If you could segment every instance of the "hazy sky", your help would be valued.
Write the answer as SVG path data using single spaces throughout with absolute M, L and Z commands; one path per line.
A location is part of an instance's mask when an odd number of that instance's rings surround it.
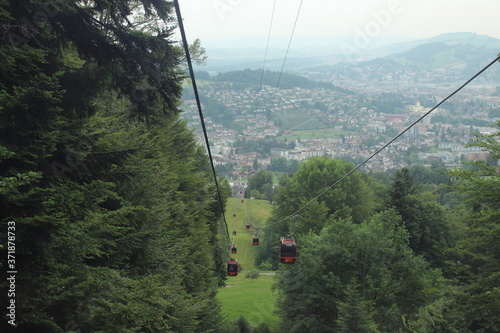
M 500 1 L 496 0 L 303 0 L 300 14 L 294 36 L 322 36 L 368 34 L 372 36 L 402 36 L 414 38 L 425 38 L 448 32 L 472 32 L 489 35 L 500 39 Z M 269 28 L 274 0 L 179 0 L 188 39 L 201 38 L 202 42 L 218 39 L 249 37 L 267 37 Z M 276 0 L 276 5 L 273 26 L 271 32 L 271 36 L 289 38 L 301 0 Z

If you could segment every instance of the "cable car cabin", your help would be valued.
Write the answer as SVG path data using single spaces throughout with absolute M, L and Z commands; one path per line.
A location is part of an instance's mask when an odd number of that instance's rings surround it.
M 245 229 L 248 230 L 250 230 L 251 226 L 250 223 L 246 223 Z
M 254 235 L 253 238 L 253 245 L 259 245 L 259 239 L 260 237 L 258 235 Z
M 237 235 L 237 232 L 235 228 L 232 232 L 233 237 L 234 236 Z
M 286 238 L 282 238 L 281 240 L 280 251 L 280 261 L 284 264 L 293 264 L 296 262 L 297 258 L 297 247 L 295 242 L 293 238 L 292 237 L 288 237 Z
M 231 259 L 228 261 L 227 268 L 227 272 L 228 276 L 237 276 L 238 274 L 238 264 L 236 260 L 235 259 Z
M 231 248 L 231 252 L 232 254 L 236 254 L 237 252 L 237 246 L 236 245 L 232 245 Z
M 244 203 L 244 200 L 242 198 L 241 203 Z
M 233 213 L 233 217 L 236 217 L 236 213 Z

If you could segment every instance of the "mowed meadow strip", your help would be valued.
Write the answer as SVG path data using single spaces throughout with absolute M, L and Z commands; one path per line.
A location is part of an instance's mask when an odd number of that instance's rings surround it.
M 237 236 L 231 236 L 237 246 L 237 253 L 230 256 L 237 259 L 243 269 L 237 277 L 229 277 L 226 281 L 227 287 L 219 288 L 217 298 L 221 302 L 223 315 L 227 316 L 227 321 L 236 321 L 242 314 L 253 328 L 260 323 L 266 323 L 271 329 L 276 328 L 279 323 L 279 317 L 274 313 L 275 307 L 275 298 L 272 292 L 272 286 L 274 279 L 274 275 L 261 274 L 259 278 L 255 280 L 245 278 L 245 274 L 253 269 L 257 269 L 254 264 L 254 259 L 257 252 L 257 246 L 252 245 L 252 236 L 255 231 L 254 225 L 262 226 L 271 213 L 272 205 L 267 201 L 244 198 L 242 203 L 240 198 L 229 198 L 226 209 L 226 215 L 228 219 L 228 226 L 231 233 L 233 229 L 237 229 Z M 245 225 L 249 220 L 254 224 L 250 230 L 245 230 Z M 260 236 L 265 238 L 265 228 Z

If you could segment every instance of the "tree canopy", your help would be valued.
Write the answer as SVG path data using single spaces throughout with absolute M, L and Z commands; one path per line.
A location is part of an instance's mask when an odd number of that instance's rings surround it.
M 401 314 L 415 315 L 420 307 L 432 298 L 432 288 L 436 287 L 437 280 L 434 273 L 423 259 L 416 256 L 408 246 L 408 234 L 399 222 L 400 218 L 395 211 L 387 211 L 376 215 L 369 221 L 357 225 L 349 220 L 333 220 L 318 234 L 309 234 L 300 238 L 299 262 L 291 267 L 287 267 L 281 272 L 277 286 L 280 293 L 279 304 L 281 316 L 289 332 L 300 332 L 311 331 L 318 332 L 347 331 L 353 325 L 360 326 L 358 332 L 389 332 L 398 331 L 403 328 Z

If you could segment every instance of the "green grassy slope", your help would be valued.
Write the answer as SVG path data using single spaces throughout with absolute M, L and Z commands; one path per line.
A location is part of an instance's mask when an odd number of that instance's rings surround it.
M 279 324 L 280 320 L 278 316 L 273 313 L 275 309 L 275 298 L 271 290 L 273 282 L 274 276 L 261 275 L 261 277 L 253 282 L 249 279 L 245 279 L 244 272 L 235 277 L 231 277 L 227 282 L 229 286 L 219 289 L 217 298 L 222 304 L 222 311 L 228 321 L 235 322 L 242 314 L 252 327 L 256 326 L 260 323 L 266 323 L 271 329 L 275 329 Z
M 237 254 L 232 254 L 232 257 L 237 259 L 244 270 L 249 270 L 254 268 L 254 259 L 256 252 L 256 246 L 252 245 L 252 237 L 255 231 L 254 226 L 260 226 L 264 225 L 266 220 L 270 215 L 272 206 L 267 201 L 246 199 L 241 204 L 241 199 L 233 198 L 229 198 L 226 210 L 226 218 L 230 234 L 234 228 L 237 230 L 237 235 L 231 237 L 236 245 L 238 250 Z M 246 230 L 245 225 L 248 220 L 253 224 L 251 230 Z M 235 212 L 236 217 L 232 217 Z
M 255 230 L 253 226 L 250 231 L 245 230 L 245 223 L 250 220 L 254 225 L 259 226 L 264 225 L 266 219 L 270 216 L 272 207 L 267 201 L 245 199 L 241 204 L 241 199 L 233 198 L 229 198 L 226 210 L 226 215 L 229 231 L 237 229 L 237 236 L 231 236 L 238 248 L 237 254 L 230 255 L 237 260 L 242 265 L 243 269 L 237 277 L 228 277 L 227 282 L 227 287 L 220 288 L 217 297 L 222 305 L 222 311 L 229 321 L 236 321 L 242 314 L 253 327 L 264 321 L 271 329 L 276 328 L 279 323 L 279 317 L 273 313 L 275 309 L 275 298 L 272 293 L 271 289 L 273 282 L 273 276 L 263 275 L 252 283 L 250 279 L 245 279 L 245 272 L 255 268 L 254 262 L 257 246 L 252 245 L 252 236 Z M 236 217 L 232 217 L 235 212 Z M 265 237 L 264 233 L 261 237 Z

